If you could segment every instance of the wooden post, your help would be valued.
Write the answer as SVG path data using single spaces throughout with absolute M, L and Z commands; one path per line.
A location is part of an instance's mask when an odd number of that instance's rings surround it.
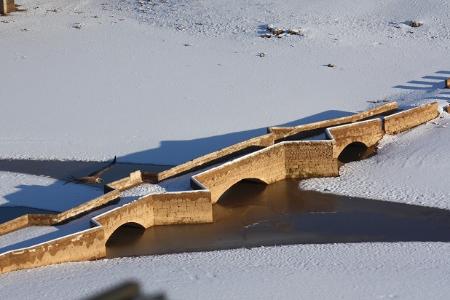
M 0 14 L 3 15 L 7 15 L 8 11 L 7 6 L 7 1 L 9 0 L 0 0 Z
M 450 88 L 450 78 L 449 78 L 445 80 L 445 88 L 448 88 L 446 89 Z
M 25 11 L 22 9 L 18 9 L 16 5 L 14 0 L 0 0 L 0 15 L 7 15 L 11 12 L 20 11 Z

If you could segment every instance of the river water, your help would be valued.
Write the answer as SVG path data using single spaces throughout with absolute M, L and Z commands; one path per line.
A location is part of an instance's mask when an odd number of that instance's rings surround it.
M 214 224 L 156 226 L 145 230 L 136 227 L 124 226 L 114 233 L 107 245 L 107 257 L 116 257 L 146 255 L 249 247 L 292 244 L 329 243 L 416 241 L 450 241 L 450 211 L 439 209 L 381 201 L 299 190 L 298 181 L 286 180 L 268 186 L 252 182 L 241 182 L 225 193 L 213 208 Z

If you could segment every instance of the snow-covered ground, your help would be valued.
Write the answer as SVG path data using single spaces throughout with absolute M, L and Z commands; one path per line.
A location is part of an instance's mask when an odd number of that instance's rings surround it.
M 256 0 L 247 1 L 123 0 L 100 1 L 96 0 L 17 0 L 29 10 L 0 18 L 0 158 L 108 159 L 117 154 L 122 161 L 175 164 L 240 140 L 266 132 L 264 127 L 289 122 L 294 124 L 339 116 L 368 108 L 368 101 L 397 100 L 405 106 L 437 99 L 443 104 L 450 100 L 450 92 L 443 89 L 443 80 L 450 76 L 450 62 L 446 61 L 450 45 L 450 2 L 437 0 L 416 1 L 398 0 L 329 1 L 295 0 L 280 1 Z M 125 279 L 137 278 L 148 292 L 162 290 L 175 299 L 247 298 L 366 299 L 446 299 L 449 292 L 449 245 L 444 243 L 367 243 L 339 245 L 304 245 L 119 259 L 62 265 L 17 272 L 0 276 L 0 299 L 37 299 L 78 298 Z M 449 208 L 448 156 L 450 127 L 441 126 L 450 120 L 446 114 L 437 124 L 429 124 L 398 136 L 384 138 L 378 156 L 344 166 L 340 178 L 307 180 L 302 187 L 386 200 Z M 43 177 L 0 172 L 0 205 L 23 205 L 58 210 L 93 197 L 96 192 Z M 305 35 L 266 39 L 257 36 L 268 23 L 289 27 L 302 27 Z M 43 233 L 31 229 L 23 231 L 16 243 Z M 404 23 L 410 20 L 423 21 L 423 26 L 414 29 Z M 180 189 L 185 182 L 172 181 L 164 189 Z M 68 188 L 74 199 L 57 200 Z M 13 235 L 1 239 L 0 248 L 9 245 Z M 333 68 L 323 66 L 330 63 L 337 66 Z
M 117 154 L 125 161 L 175 164 L 233 142 L 264 132 L 263 127 L 307 119 L 331 117 L 345 112 L 366 109 L 367 101 L 402 98 L 398 93 L 438 88 L 450 70 L 450 64 L 445 59 L 448 55 L 450 33 L 448 17 L 450 4 L 445 1 L 370 1 L 309 1 L 185 1 L 173 0 L 148 2 L 144 7 L 154 6 L 160 17 L 150 13 L 152 21 L 148 23 L 136 0 L 113 1 L 22 0 L 29 11 L 2 18 L 0 24 L 0 55 L 3 61 L 0 82 L 8 89 L 0 89 L 0 100 L 9 102 L 0 109 L 0 157 L 107 159 Z M 305 36 L 264 39 L 258 36 L 259 27 L 269 23 L 279 26 L 296 26 L 304 28 Z M 401 23 L 415 18 L 424 22 L 423 27 L 413 28 Z M 82 23 L 81 29 L 72 28 L 75 23 Z M 336 68 L 325 67 L 329 63 L 335 64 Z
M 103 260 L 83 263 L 71 263 L 32 270 L 12 273 L 2 277 L 0 295 L 5 299 L 30 299 L 29 291 L 33 293 L 33 299 L 78 299 L 133 278 L 141 283 L 146 293 L 165 292 L 169 299 L 447 299 L 450 291 L 450 268 L 448 262 L 450 250 L 450 245 L 446 243 L 397 243 L 393 244 L 375 243 L 373 244 L 345 244 L 307 245 L 231 250 L 223 251 Z

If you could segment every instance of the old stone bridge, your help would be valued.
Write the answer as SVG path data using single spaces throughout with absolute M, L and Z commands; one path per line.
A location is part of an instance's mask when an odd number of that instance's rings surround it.
M 298 179 L 339 175 L 339 158 L 348 148 L 358 144 L 362 150 L 376 145 L 385 134 L 395 134 L 417 126 L 437 117 L 439 113 L 438 103 L 432 103 L 399 112 L 397 103 L 393 102 L 351 116 L 333 119 L 292 127 L 270 127 L 267 134 L 225 148 L 198 158 L 157 174 L 150 174 L 138 171 L 132 173 L 127 177 L 107 185 L 108 192 L 104 196 L 94 199 L 67 211 L 57 214 L 25 215 L 0 225 L 0 236 L 28 226 L 69 224 L 77 219 L 89 221 L 87 228 L 34 245 L 16 249 L 0 254 L 0 273 L 64 262 L 90 260 L 106 257 L 106 243 L 111 235 L 122 225 L 132 223 L 146 228 L 157 225 L 204 223 L 213 222 L 212 207 L 229 188 L 243 180 L 256 180 L 268 184 L 288 178 Z M 181 176 L 189 176 L 192 189 L 178 192 L 164 192 L 145 195 L 132 202 L 115 204 L 122 193 L 145 182 L 160 183 Z

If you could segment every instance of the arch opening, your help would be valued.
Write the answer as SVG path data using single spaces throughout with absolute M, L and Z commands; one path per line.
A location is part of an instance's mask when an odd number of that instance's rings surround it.
M 258 195 L 263 192 L 268 184 L 264 181 L 260 179 L 256 178 L 245 178 L 235 183 L 224 192 L 217 201 L 220 205 L 224 206 L 245 205 L 252 196 L 256 197 Z
M 129 222 L 124 224 L 123 224 L 116 229 L 109 237 L 106 242 L 106 246 L 116 246 L 125 245 L 133 243 L 139 239 L 143 234 L 145 230 L 145 227 L 137 223 L 133 222 Z
M 377 147 L 374 145 L 369 147 L 363 143 L 361 142 L 353 142 L 346 146 L 341 152 L 338 157 L 339 162 L 344 163 L 361 160 L 368 158 L 376 154 Z

